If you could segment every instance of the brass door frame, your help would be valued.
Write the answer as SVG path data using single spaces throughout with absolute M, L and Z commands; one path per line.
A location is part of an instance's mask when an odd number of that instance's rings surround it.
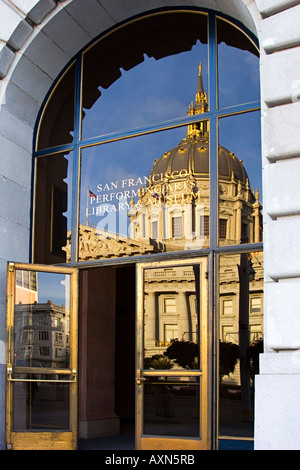
M 208 349 L 210 336 L 208 316 L 208 278 L 207 274 L 208 266 L 208 261 L 207 257 L 200 257 L 181 260 L 162 261 L 137 264 L 137 300 L 136 367 L 136 448 L 139 450 L 161 450 L 165 449 L 188 450 L 209 450 L 211 447 L 211 409 L 209 387 L 210 368 L 209 353 Z M 143 369 L 143 347 L 144 325 L 144 270 L 151 268 L 165 268 L 186 265 L 200 265 L 200 297 L 201 331 L 200 343 L 201 359 L 201 368 L 198 370 L 159 370 Z M 199 377 L 201 380 L 201 390 L 199 407 L 200 411 L 200 434 L 199 438 L 195 438 L 154 436 L 143 435 L 143 384 L 146 379 L 157 375 L 169 377 Z
M 8 263 L 7 276 L 7 315 L 6 338 L 6 444 L 8 449 L 19 450 L 73 450 L 77 448 L 77 371 L 78 307 L 78 269 L 22 263 Z M 69 368 L 61 369 L 18 366 L 14 367 L 14 313 L 15 299 L 16 269 L 39 272 L 70 274 L 71 283 L 70 290 L 70 358 Z M 48 431 L 13 431 L 13 384 L 16 382 L 49 382 L 70 383 L 69 430 L 63 431 L 56 430 Z M 15 378 L 13 374 L 23 374 L 33 374 L 61 375 L 69 377 L 62 379 L 32 379 Z

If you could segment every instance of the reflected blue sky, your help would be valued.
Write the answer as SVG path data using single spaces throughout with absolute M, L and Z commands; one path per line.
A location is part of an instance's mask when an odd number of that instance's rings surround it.
M 101 96 L 90 110 L 84 110 L 85 116 L 82 123 L 82 137 L 86 138 L 127 129 L 132 129 L 152 123 L 159 122 L 186 115 L 190 102 L 194 100 L 197 86 L 197 80 L 199 64 L 203 63 L 203 79 L 204 87 L 208 92 L 207 63 L 207 46 L 197 41 L 196 45 L 190 51 L 156 60 L 144 55 L 144 61 L 129 71 L 121 70 L 122 76 L 107 89 L 99 88 Z
M 259 67 L 259 58 L 250 52 L 227 46 L 224 42 L 218 45 L 218 75 L 219 107 L 223 108 L 243 103 L 259 100 L 260 92 Z
M 70 275 L 66 274 L 57 273 L 41 272 L 37 272 L 38 299 L 38 303 L 45 303 L 51 301 L 55 304 L 60 306 L 63 305 L 68 308 L 70 307 Z

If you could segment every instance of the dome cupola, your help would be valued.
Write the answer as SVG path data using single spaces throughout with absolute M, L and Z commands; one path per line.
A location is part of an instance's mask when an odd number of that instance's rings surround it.
M 157 175 L 161 175 L 161 181 L 167 179 L 170 175 L 182 177 L 189 175 L 197 178 L 208 177 L 209 173 L 209 128 L 208 121 L 202 121 L 199 123 L 194 123 L 188 126 L 187 135 L 177 146 L 166 152 L 161 158 L 156 160 L 149 175 L 149 180 L 152 181 L 154 174 L 156 183 L 159 179 Z M 234 154 L 219 144 L 218 155 L 218 168 L 219 178 L 230 180 L 233 178 L 238 182 L 247 183 L 248 177 L 242 161 L 237 158 Z M 208 111 L 208 104 L 207 95 L 204 90 L 200 63 L 197 81 L 197 91 L 195 97 L 195 104 L 192 102 L 189 107 L 188 115 L 193 115 L 202 114 Z

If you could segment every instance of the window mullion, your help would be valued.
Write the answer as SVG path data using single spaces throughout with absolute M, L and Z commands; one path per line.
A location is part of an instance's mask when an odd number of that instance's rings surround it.
M 210 235 L 210 246 L 213 251 L 217 248 L 218 236 L 218 170 L 217 166 L 218 148 L 218 125 L 217 116 L 215 113 L 217 109 L 217 57 L 216 34 L 216 21 L 215 16 L 211 14 L 209 17 L 209 68 L 209 107 L 211 113 L 209 129 L 210 127 L 209 149 L 210 161 L 209 163 L 210 167 L 209 171 L 210 179 L 210 217 L 209 221 L 210 227 L 209 231 Z
M 71 263 L 73 264 L 77 261 L 78 231 L 79 198 L 80 196 L 79 192 L 80 184 L 79 186 L 80 176 L 80 150 L 79 143 L 81 131 L 81 100 L 82 78 L 82 55 L 80 54 L 77 59 L 76 66 L 75 100 L 74 132 L 74 146 L 72 172 L 72 206 L 71 229 L 71 233 L 76 235 L 72 236 L 71 245 Z

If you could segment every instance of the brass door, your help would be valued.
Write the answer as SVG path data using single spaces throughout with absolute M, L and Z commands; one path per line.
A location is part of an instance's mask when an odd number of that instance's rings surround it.
M 208 353 L 207 262 L 206 257 L 197 259 L 141 264 L 137 266 L 137 326 L 136 425 L 136 444 L 138 449 L 158 450 L 163 449 L 190 450 L 210 448 L 210 406 L 208 398 L 209 369 L 208 364 Z
M 76 448 L 77 410 L 77 289 L 77 270 L 49 266 L 9 263 L 7 278 L 7 331 L 6 440 L 8 449 L 19 450 L 70 450 Z

